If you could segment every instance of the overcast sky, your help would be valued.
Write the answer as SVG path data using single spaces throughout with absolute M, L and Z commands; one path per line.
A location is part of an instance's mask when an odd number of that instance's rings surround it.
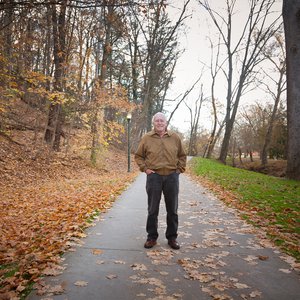
M 208 49 L 206 46 L 202 47 L 206 37 L 200 25 L 200 15 L 199 11 L 200 7 L 195 0 L 191 0 L 192 2 L 188 8 L 188 14 L 190 15 L 185 22 L 187 26 L 185 34 L 182 34 L 180 41 L 181 47 L 184 51 L 177 64 L 174 74 L 175 78 L 168 94 L 168 98 L 173 99 L 184 92 L 190 88 L 200 75 L 203 65 L 200 61 L 205 57 L 209 57 Z M 174 115 L 171 124 L 183 131 L 187 131 L 189 129 L 190 119 L 189 112 L 185 104 L 183 102 Z M 183 7 L 183 1 L 171 1 L 174 5 L 171 11 L 175 19 L 177 15 Z M 198 96 L 199 85 L 191 95 L 186 99 L 190 103 L 192 99 Z M 173 110 L 174 105 L 170 104 L 170 111 Z
M 190 88 L 200 75 L 203 68 L 203 63 L 209 64 L 211 52 L 208 36 L 213 39 L 216 32 L 215 28 L 213 27 L 206 11 L 199 5 L 197 0 L 191 0 L 188 9 L 188 17 L 185 22 L 187 27 L 186 34 L 182 34 L 180 41 L 182 49 L 185 49 L 179 60 L 174 73 L 175 79 L 168 94 L 168 98 L 173 99 L 180 94 L 184 94 L 185 91 Z M 190 114 L 185 104 L 183 102 L 172 118 L 171 124 L 183 132 L 189 131 L 190 126 Z M 233 20 L 233 25 L 237 36 L 239 36 L 239 31 L 242 27 L 243 21 L 248 5 L 248 0 L 239 0 L 236 13 Z M 212 123 L 212 119 L 210 115 L 210 106 L 208 103 L 202 110 L 200 118 L 200 125 L 210 130 Z M 183 6 L 183 0 L 169 0 L 170 5 L 169 10 L 175 21 Z M 203 76 L 201 80 L 204 90 L 204 96 L 210 96 L 210 77 L 209 70 L 204 68 Z M 193 108 L 193 102 L 198 98 L 200 87 L 200 82 L 192 94 L 187 98 L 188 105 Z M 218 85 L 217 98 L 225 97 L 226 93 L 225 85 L 224 81 L 219 80 Z M 209 0 L 213 7 L 224 8 L 225 0 Z M 283 1 L 279 0 L 276 8 L 279 12 Z M 175 104 L 170 104 L 169 110 L 172 111 Z M 248 97 L 257 97 L 253 95 L 248 95 Z

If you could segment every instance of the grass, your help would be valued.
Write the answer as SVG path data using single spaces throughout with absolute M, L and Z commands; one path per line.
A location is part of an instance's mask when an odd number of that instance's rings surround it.
M 263 227 L 271 239 L 287 253 L 293 256 L 300 262 L 300 248 L 299 244 L 300 230 L 300 182 L 266 175 L 229 166 L 224 165 L 214 160 L 199 158 L 194 158 L 192 167 L 193 173 L 205 179 L 210 183 L 210 187 L 213 185 L 219 188 L 214 190 L 226 190 L 233 194 L 234 198 L 233 205 L 239 209 L 246 220 L 256 226 Z M 228 204 L 233 199 L 225 199 Z
M 7 278 L 14 276 L 15 273 L 18 272 L 18 266 L 15 264 L 10 264 L 6 265 L 0 265 L 0 271 L 4 270 L 3 277 L 4 279 Z M 1 284 L 0 287 L 1 289 Z

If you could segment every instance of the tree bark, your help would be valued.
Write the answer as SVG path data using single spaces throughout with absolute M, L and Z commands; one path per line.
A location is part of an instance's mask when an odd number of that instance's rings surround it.
M 287 80 L 287 114 L 288 136 L 287 167 L 287 177 L 293 179 L 300 180 L 300 117 L 299 119 L 300 111 L 300 83 L 299 79 L 300 69 L 300 38 L 299 40 L 300 32 L 300 2 L 297 0 L 283 0 L 283 15 L 285 35 L 286 45 Z
M 280 76 L 277 88 L 277 93 L 274 104 L 271 117 L 269 123 L 262 152 L 261 157 L 261 161 L 262 165 L 266 165 L 268 162 L 268 152 L 272 137 L 273 129 L 277 113 L 278 107 L 280 101 L 282 90 L 281 90 L 283 78 L 285 73 L 283 68 L 283 70 L 281 70 Z
M 5 65 L 5 66 L 8 70 L 8 74 L 10 74 L 12 70 L 12 66 L 11 62 L 13 61 L 12 56 L 12 48 L 13 50 L 12 43 L 12 27 L 14 11 L 13 10 L 14 0 L 10 0 L 6 2 L 8 2 L 10 6 L 9 7 L 3 14 L 3 16 L 1 19 L 1 28 L 4 32 L 4 35 L 2 43 L 3 43 L 0 48 L 2 53 L 10 63 Z M 0 67 L 3 68 L 3 63 L 1 60 L 0 65 Z
M 197 145 L 197 141 L 199 126 L 199 122 L 201 110 L 204 99 L 203 95 L 202 84 L 199 96 L 195 103 L 195 108 L 194 110 L 186 104 L 190 112 L 190 116 L 191 120 L 190 125 L 191 123 L 190 136 L 188 150 L 188 155 L 193 156 L 194 156 L 198 154 Z
M 104 8 L 105 30 L 105 40 L 103 44 L 101 65 L 100 69 L 100 73 L 98 79 L 98 84 L 96 84 L 96 88 L 102 90 L 105 88 L 105 81 L 107 77 L 107 69 L 109 60 L 112 50 L 111 40 L 112 28 L 113 24 L 112 23 L 114 10 L 114 6 L 110 6 L 107 1 L 104 1 L 105 6 Z M 100 106 L 97 102 L 95 102 L 94 109 L 92 113 L 92 117 L 91 132 L 92 136 L 91 155 L 90 157 L 92 164 L 96 165 L 97 159 L 97 154 L 100 149 L 100 141 L 103 135 L 104 113 L 104 108 Z M 107 13 L 106 10 L 106 5 L 107 7 Z
M 210 65 L 212 81 L 211 86 L 211 98 L 213 113 L 213 127 L 208 141 L 207 148 L 206 158 L 211 158 L 212 154 L 214 150 L 216 134 L 218 120 L 217 113 L 216 103 L 215 92 L 215 88 L 216 78 L 221 68 L 220 69 L 219 63 L 220 47 L 220 43 L 218 43 L 216 57 L 215 56 L 215 61 L 213 64 L 213 57 L 214 53 L 213 48 L 213 44 L 211 41 L 211 61 Z
M 52 12 L 53 34 L 54 45 L 53 52 L 55 69 L 54 74 L 54 91 L 59 92 L 63 92 L 64 69 L 65 67 L 64 65 L 66 61 L 66 34 L 65 30 L 66 22 L 66 12 L 67 0 L 65 0 L 60 7 L 60 13 L 57 19 L 57 9 L 56 5 L 52 5 Z M 62 106 L 59 99 L 55 99 L 51 102 L 49 111 L 47 128 L 45 134 L 45 139 L 48 144 L 50 144 L 54 151 L 60 151 L 60 142 L 62 134 L 62 128 L 64 121 L 64 116 Z

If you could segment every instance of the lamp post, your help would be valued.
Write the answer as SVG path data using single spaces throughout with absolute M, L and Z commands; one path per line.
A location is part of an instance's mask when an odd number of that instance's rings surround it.
M 131 158 L 130 151 L 130 125 L 132 116 L 130 112 L 127 115 L 127 142 L 128 150 L 127 148 L 128 160 L 128 170 L 126 171 L 130 172 L 131 170 L 131 165 L 130 156 Z

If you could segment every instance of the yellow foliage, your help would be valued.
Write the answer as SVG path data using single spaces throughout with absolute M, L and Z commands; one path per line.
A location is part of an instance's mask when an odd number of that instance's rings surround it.
M 111 107 L 120 110 L 124 110 L 128 111 L 131 109 L 131 105 L 128 100 L 127 92 L 125 88 L 121 86 L 117 85 L 112 88 L 101 87 L 98 83 L 98 85 L 95 89 L 95 98 L 93 103 L 95 104 L 97 108 L 102 109 L 106 107 Z
M 41 84 L 47 82 L 47 80 L 50 80 L 50 78 L 46 76 L 39 72 L 29 71 L 24 75 L 26 82 L 27 82 L 31 84 L 36 86 Z
M 123 133 L 125 132 L 124 127 L 123 125 L 118 123 L 114 121 L 106 121 L 104 129 L 104 136 L 105 144 L 109 145 L 112 141 L 119 143 L 121 143 L 121 141 L 120 139 Z
M 75 102 L 76 99 L 75 99 L 67 94 L 63 92 L 62 92 L 54 91 L 56 92 L 48 93 L 48 100 L 54 104 L 65 104 Z
M 9 88 L 2 94 L 6 97 L 11 98 L 20 97 L 24 95 L 24 92 L 19 89 L 15 88 Z
M 18 88 L 18 84 L 16 82 L 12 81 L 9 83 L 11 88 Z

